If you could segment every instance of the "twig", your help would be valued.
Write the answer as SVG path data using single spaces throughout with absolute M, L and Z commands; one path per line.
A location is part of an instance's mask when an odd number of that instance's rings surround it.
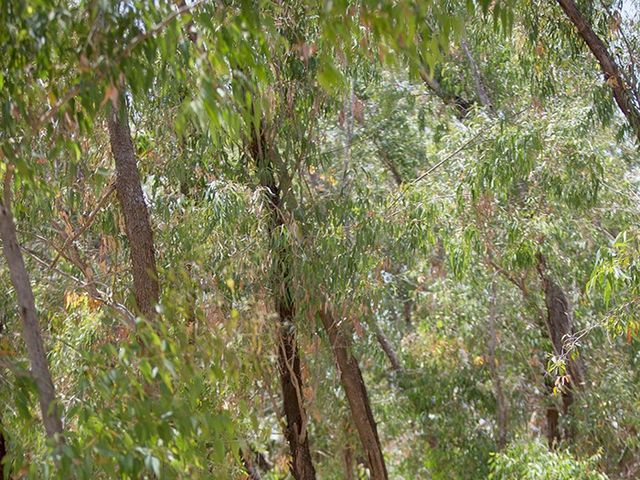
M 51 268 L 55 267 L 61 255 L 61 252 L 65 251 L 69 245 L 73 244 L 91 225 L 99 212 L 106 203 L 110 196 L 115 190 L 115 182 L 111 182 L 98 202 L 95 209 L 88 215 L 87 219 L 81 227 L 71 236 L 66 239 L 53 261 L 52 260 Z

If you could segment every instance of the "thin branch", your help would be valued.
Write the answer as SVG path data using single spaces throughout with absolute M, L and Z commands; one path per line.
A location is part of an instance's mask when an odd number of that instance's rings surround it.
M 115 183 L 113 180 L 106 189 L 93 211 L 88 215 L 87 219 L 81 227 L 71 236 L 66 239 L 59 251 L 65 251 L 69 245 L 73 244 L 92 224 L 96 216 L 105 205 L 110 196 L 115 190 Z M 55 267 L 61 255 L 59 252 L 52 262 L 51 267 Z

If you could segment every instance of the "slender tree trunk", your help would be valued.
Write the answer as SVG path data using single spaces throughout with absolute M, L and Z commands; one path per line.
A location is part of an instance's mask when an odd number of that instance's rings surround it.
M 402 372 L 402 367 L 399 360 L 397 355 L 393 347 L 389 341 L 380 329 L 380 328 L 376 326 L 376 338 L 382 349 L 388 359 L 393 371 L 397 373 Z
M 386 480 L 388 476 L 380 441 L 364 381 L 357 361 L 351 352 L 352 344 L 350 337 L 345 333 L 331 313 L 325 308 L 320 310 L 320 317 L 327 333 L 340 371 L 340 379 L 346 395 L 354 422 L 364 450 L 373 480 Z
M 0 479 L 5 479 L 5 470 L 9 473 L 9 467 L 5 467 L 4 460 L 7 454 L 6 441 L 2 430 L 1 419 L 0 420 Z
M 640 112 L 634 102 L 632 93 L 629 89 L 620 71 L 619 67 L 605 44 L 598 36 L 587 22 L 582 14 L 573 0 L 557 0 L 559 4 L 569 19 L 577 29 L 580 36 L 588 47 L 598 62 L 607 82 L 612 88 L 614 98 L 621 112 L 625 115 L 637 138 L 640 142 Z
M 488 344 L 488 357 L 490 374 L 492 379 L 496 401 L 496 411 L 498 431 L 497 445 L 501 449 L 505 447 L 507 442 L 508 428 L 508 409 L 504 393 L 501 376 L 499 371 L 496 353 L 498 340 L 496 331 L 497 301 L 495 279 L 492 283 L 492 291 L 490 301 L 488 324 L 489 335 Z
M 10 192 L 10 170 L 5 175 L 4 200 L 0 202 L 0 235 L 2 239 L 4 255 L 7 261 L 11 278 L 18 300 L 20 314 L 23 326 L 23 336 L 30 360 L 31 372 L 37 388 L 41 412 L 46 433 L 50 437 L 58 436 L 62 442 L 62 427 L 60 407 L 56 399 L 56 394 L 49 369 L 40 328 L 38 321 L 34 297 L 20 248 L 18 243 L 16 230 L 10 208 L 11 197 Z
M 575 357 L 568 352 L 565 343 L 573 338 L 574 334 L 573 320 L 568 300 L 565 294 L 558 284 L 551 278 L 546 269 L 546 263 L 543 255 L 538 255 L 538 270 L 543 286 L 547 316 L 546 320 L 549 337 L 552 343 L 554 351 L 556 355 L 565 359 L 567 367 L 567 372 L 570 377 L 570 389 L 582 388 L 584 382 L 584 367 L 580 357 Z
M 310 480 L 315 479 L 315 471 L 311 456 L 307 429 L 308 419 L 304 405 L 304 400 L 302 390 L 303 385 L 301 369 L 301 362 L 296 339 L 296 332 L 294 324 L 294 311 L 289 299 L 283 297 L 276 299 L 276 308 L 280 318 L 278 354 L 279 367 L 285 414 L 287 422 L 287 428 L 285 434 L 291 449 L 292 457 L 292 472 L 295 480 Z
M 344 451 L 343 453 L 344 457 L 345 475 L 345 480 L 355 480 L 354 469 L 354 448 L 349 441 L 344 447 Z
M 315 471 L 311 455 L 307 428 L 308 418 L 304 405 L 301 361 L 296 339 L 295 316 L 295 304 L 292 289 L 290 274 L 289 246 L 278 239 L 281 229 L 286 225 L 283 213 L 284 204 L 279 186 L 276 181 L 271 160 L 269 146 L 264 137 L 264 130 L 260 129 L 254 136 L 249 147 L 250 154 L 256 163 L 257 171 L 269 211 L 269 240 L 272 257 L 271 275 L 272 291 L 276 311 L 279 317 L 278 336 L 278 361 L 286 425 L 285 436 L 290 447 L 292 462 L 290 467 L 293 477 L 297 480 L 315 480 Z
M 6 455 L 7 455 L 7 451 L 6 440 L 4 435 L 3 426 L 3 419 L 0 412 L 0 479 L 5 479 L 5 470 L 9 471 L 8 467 L 5 468 L 5 466 L 3 462 Z M 2 335 L 4 331 L 5 326 L 3 322 L 2 318 L 0 318 L 0 335 Z
M 556 405 L 549 405 L 546 410 L 546 435 L 549 449 L 552 450 L 556 447 L 561 440 L 561 437 L 559 425 L 559 411 Z
M 481 105 L 493 112 L 493 104 L 486 88 L 484 79 L 481 71 L 465 39 L 461 40 L 461 46 L 469 64 L 474 82 L 476 92 L 480 101 Z
M 108 125 L 111 148 L 115 160 L 116 174 L 116 193 L 124 215 L 126 233 L 129 243 L 130 254 L 136 303 L 140 313 L 150 319 L 155 317 L 155 306 L 159 300 L 159 286 L 156 265 L 152 231 L 147 207 L 142 189 L 135 151 L 130 131 L 126 103 L 122 99 L 119 109 L 113 108 L 109 114 Z

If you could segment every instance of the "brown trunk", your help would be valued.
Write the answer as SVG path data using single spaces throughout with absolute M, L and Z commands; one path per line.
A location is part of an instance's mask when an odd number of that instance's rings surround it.
M 371 480 L 386 480 L 388 476 L 376 425 L 370 405 L 366 388 L 358 363 L 351 351 L 351 338 L 345 334 L 336 320 L 328 310 L 322 308 L 319 314 L 330 341 L 340 373 L 340 379 L 348 401 L 353 419 L 364 451 L 366 455 L 368 464 L 371 474 Z
M 278 336 L 278 361 L 286 425 L 285 436 L 290 447 L 292 459 L 290 467 L 293 477 L 297 480 L 315 480 L 315 471 L 311 455 L 307 429 L 308 419 L 304 405 L 301 361 L 296 339 L 295 318 L 295 304 L 291 287 L 288 245 L 283 245 L 277 237 L 281 228 L 285 225 L 283 213 L 284 204 L 282 200 L 280 187 L 276 182 L 275 176 L 263 130 L 256 132 L 249 147 L 250 153 L 255 162 L 270 216 L 268 231 L 272 258 L 271 276 L 272 290 L 276 311 L 279 317 Z
M 564 359 L 567 366 L 567 372 L 570 378 L 569 390 L 582 387 L 584 383 L 584 368 L 581 360 L 567 350 L 565 343 L 574 337 L 573 321 L 569 304 L 566 296 L 558 284 L 551 278 L 546 269 L 546 262 L 543 256 L 538 254 L 538 271 L 541 279 L 544 292 L 545 304 L 547 312 L 546 323 L 550 340 L 551 340 L 555 355 Z
M 60 407 L 56 400 L 55 390 L 50 373 L 35 305 L 35 300 L 17 238 L 16 230 L 10 208 L 10 178 L 11 174 L 9 170 L 5 178 L 4 199 L 0 204 L 0 235 L 3 245 L 3 251 L 9 267 L 10 277 L 18 299 L 19 310 L 23 326 L 23 336 L 29 356 L 32 375 L 36 384 L 43 421 L 47 436 L 52 437 L 58 435 L 62 441 L 62 427 Z
M 612 88 L 614 98 L 620 110 L 624 114 L 639 141 L 640 139 L 640 112 L 634 103 L 632 94 L 629 90 L 617 64 L 604 43 L 593 30 L 581 13 L 573 0 L 558 0 L 559 4 L 567 16 L 577 29 L 579 34 L 597 60 L 599 64 L 607 82 Z
M 152 231 L 150 224 L 148 211 L 141 185 L 136 156 L 129 126 L 126 104 L 122 100 L 119 110 L 113 108 L 109 114 L 108 125 L 111 148 L 115 160 L 116 174 L 116 193 L 123 212 L 127 237 L 129 242 L 134 288 L 134 293 L 138 309 L 141 314 L 150 319 L 155 316 L 155 306 L 159 300 L 159 288 Z
M 354 471 L 354 450 L 352 445 L 348 442 L 344 448 L 344 455 L 345 477 L 346 480 L 355 480 Z
M 296 340 L 296 333 L 293 321 L 293 311 L 287 300 L 282 298 L 277 300 L 277 310 L 280 317 L 278 355 L 279 367 L 285 415 L 287 422 L 285 434 L 291 449 L 292 457 L 292 473 L 296 480 L 308 480 L 315 479 L 315 470 L 313 466 L 309 445 L 307 426 L 308 418 L 305 411 L 302 388 L 301 362 Z
M 559 411 L 555 405 L 547 406 L 546 413 L 546 433 L 548 444 L 549 449 L 554 449 L 561 439 L 559 427 Z
M 584 386 L 584 367 L 580 357 L 575 357 L 566 347 L 566 342 L 570 341 L 574 335 L 573 321 L 568 300 L 564 292 L 548 273 L 546 266 L 546 260 L 542 254 L 538 254 L 538 261 L 537 268 L 542 284 L 547 312 L 546 321 L 547 332 L 552 344 L 555 356 L 565 360 L 568 383 L 561 389 L 562 401 L 562 414 L 566 416 L 574 400 L 574 392 Z M 557 421 L 552 418 L 548 433 L 550 444 L 561 436 L 558 432 Z M 565 432 L 565 438 L 572 437 L 571 432 Z M 553 407 L 557 415 L 557 408 Z M 551 417 L 555 416 L 551 412 Z M 548 419 L 550 414 L 548 411 Z

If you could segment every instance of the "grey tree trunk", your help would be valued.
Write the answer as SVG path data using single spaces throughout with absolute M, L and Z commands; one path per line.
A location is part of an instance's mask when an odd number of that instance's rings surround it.
M 463 39 L 461 42 L 461 46 L 469 64 L 474 82 L 476 92 L 480 101 L 481 105 L 493 112 L 493 104 L 487 91 L 482 73 L 466 41 Z
M 126 232 L 129 243 L 130 256 L 134 287 L 134 295 L 139 312 L 147 318 L 152 320 L 155 316 L 155 306 L 158 302 L 160 291 L 157 273 L 152 231 L 147 207 L 141 185 L 136 156 L 130 130 L 126 105 L 123 99 L 118 110 L 114 107 L 109 114 L 108 126 L 111 148 L 115 160 L 116 176 L 116 193 L 124 216 Z
M 61 408 L 56 399 L 56 395 L 48 364 L 35 305 L 35 300 L 22 254 L 18 243 L 16 230 L 10 207 L 10 172 L 5 179 L 5 189 L 4 200 L 0 202 L 0 235 L 3 245 L 3 253 L 8 264 L 11 280 L 17 296 L 20 316 L 22 320 L 23 335 L 30 361 L 31 372 L 37 388 L 41 412 L 46 433 L 50 437 L 58 436 L 59 441 L 62 441 L 62 435 Z

